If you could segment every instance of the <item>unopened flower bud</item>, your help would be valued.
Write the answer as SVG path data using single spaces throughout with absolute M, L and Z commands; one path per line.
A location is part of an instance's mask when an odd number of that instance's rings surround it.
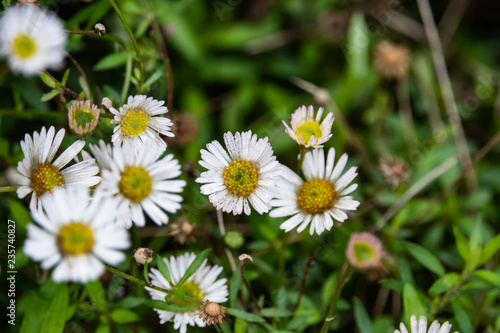
M 112 108 L 113 104 L 111 100 L 109 98 L 105 97 L 104 97 L 101 102 L 101 106 L 102 104 L 103 108 L 105 108 L 108 113 L 109 111 L 109 109 Z
M 234 250 L 239 249 L 244 243 L 244 238 L 243 236 L 240 232 L 233 230 L 229 231 L 228 231 L 224 237 L 224 241 L 226 245 L 230 248 Z
M 96 128 L 99 117 L 100 110 L 96 105 L 92 104 L 90 100 L 84 101 L 75 101 L 68 110 L 68 116 L 69 126 L 72 131 L 75 135 L 81 139 L 91 135 L 95 128 Z
M 153 250 L 149 248 L 139 248 L 135 251 L 134 256 L 134 258 L 137 263 L 143 265 L 147 262 L 150 263 L 153 259 Z
M 97 33 L 101 36 L 102 36 L 106 33 L 106 29 L 104 25 L 100 23 L 96 23 L 94 27 L 94 31 Z

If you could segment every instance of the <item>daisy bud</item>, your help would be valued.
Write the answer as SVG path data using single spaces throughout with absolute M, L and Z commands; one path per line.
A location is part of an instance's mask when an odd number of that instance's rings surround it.
M 401 184 L 407 183 L 410 179 L 411 171 L 406 164 L 404 160 L 394 157 L 390 157 L 392 158 L 382 159 L 379 163 L 379 170 L 385 178 L 386 182 L 395 188 Z
M 98 33 L 101 37 L 102 36 L 106 33 L 106 29 L 104 25 L 100 23 L 96 23 L 94 27 L 94 31 Z
M 387 41 L 383 41 L 378 44 L 375 54 L 375 58 L 374 63 L 376 68 L 384 77 L 389 78 L 401 78 L 407 73 L 410 57 L 409 49 L 404 46 L 395 45 Z
M 143 265 L 147 262 L 151 263 L 153 256 L 154 251 L 152 249 L 148 248 L 139 248 L 135 251 L 134 255 L 134 259 L 138 264 Z
M 243 236 L 240 232 L 233 230 L 229 231 L 228 231 L 224 237 L 224 241 L 226 245 L 230 248 L 234 250 L 239 249 L 244 243 L 244 238 Z
M 101 104 L 103 107 L 104 108 L 109 112 L 109 110 L 113 105 L 112 101 L 109 98 L 105 97 L 104 97 L 101 102 Z
M 361 233 L 353 233 L 349 240 L 346 251 L 346 257 L 349 262 L 354 268 L 361 269 L 367 269 L 376 266 L 381 260 L 383 248 L 380 240 L 371 234 L 365 232 Z
M 92 104 L 90 100 L 84 101 L 75 101 L 68 110 L 68 114 L 69 126 L 72 131 L 75 135 L 81 139 L 91 135 L 95 128 L 96 128 L 99 117 L 100 110 L 96 105 Z
M 253 262 L 253 258 L 250 255 L 246 254 L 241 254 L 239 257 L 240 263 L 244 263 L 245 261 L 249 260 Z
M 226 307 L 222 306 L 217 303 L 207 300 L 200 306 L 200 310 L 197 314 L 202 320 L 204 322 L 208 325 L 221 323 L 226 313 Z

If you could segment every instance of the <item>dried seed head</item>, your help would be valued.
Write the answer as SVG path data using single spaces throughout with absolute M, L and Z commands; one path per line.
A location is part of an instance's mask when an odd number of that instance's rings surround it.
M 198 124 L 193 117 L 189 113 L 185 112 L 181 112 L 171 117 L 173 124 L 171 131 L 176 136 L 164 138 L 168 145 L 169 144 L 179 146 L 183 146 L 193 141 L 197 137 L 199 130 Z
M 395 45 L 387 41 L 381 41 L 377 46 L 374 63 L 379 72 L 386 78 L 399 78 L 403 77 L 406 73 L 408 69 L 409 61 L 410 57 L 410 53 L 408 48 L 404 46 Z
M 149 248 L 139 248 L 135 251 L 134 256 L 134 258 L 137 263 L 143 265 L 147 262 L 150 264 L 153 258 L 153 250 Z
M 109 98 L 105 97 L 104 97 L 101 102 L 101 104 L 106 111 L 108 113 L 109 113 L 109 109 L 113 107 L 113 103 L 112 102 Z
M 101 36 L 102 36 L 106 33 L 106 29 L 104 25 L 100 23 L 96 23 L 94 27 L 94 31 L 97 33 Z
M 390 157 L 392 158 L 381 159 L 379 163 L 379 170 L 386 180 L 386 182 L 395 188 L 401 184 L 405 184 L 410 180 L 411 172 L 404 160 L 394 157 Z
M 217 303 L 206 300 L 200 307 L 200 311 L 196 314 L 208 325 L 221 323 L 225 317 L 226 311 L 225 312 L 226 307 L 222 306 Z
M 194 233 L 197 226 L 196 224 L 192 224 L 190 221 L 185 218 L 181 217 L 174 222 L 170 225 L 171 229 L 169 235 L 174 237 L 174 240 L 181 245 L 192 242 L 194 239 Z

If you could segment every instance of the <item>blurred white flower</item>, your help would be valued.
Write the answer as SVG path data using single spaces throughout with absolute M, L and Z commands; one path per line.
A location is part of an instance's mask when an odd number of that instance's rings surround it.
M 67 39 L 67 35 L 64 30 L 62 25 L 54 13 L 48 12 L 41 7 L 31 4 L 13 6 L 7 9 L 0 20 L 0 53 L 6 56 L 10 67 L 13 72 L 20 72 L 27 76 L 34 75 L 45 69 L 61 69 L 65 55 L 64 47 Z
M 429 328 L 427 332 L 427 319 L 425 316 L 421 316 L 418 320 L 418 323 L 415 315 L 411 315 L 411 333 L 449 333 L 452 325 L 446 322 L 441 326 L 436 319 Z M 393 332 L 396 333 L 409 333 L 407 329 L 404 324 L 405 323 L 400 323 L 400 329 Z M 454 332 L 457 333 L 459 332 Z

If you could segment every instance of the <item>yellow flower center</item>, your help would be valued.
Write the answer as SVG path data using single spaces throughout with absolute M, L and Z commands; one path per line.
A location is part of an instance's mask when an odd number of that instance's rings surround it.
M 58 239 L 60 248 L 63 252 L 67 254 L 74 255 L 84 254 L 90 252 L 94 244 L 93 232 L 89 227 L 83 224 L 79 223 L 72 223 L 63 227 L 59 232 Z
M 242 196 L 246 197 L 254 191 L 258 184 L 257 177 L 258 179 L 257 169 L 250 163 L 246 161 L 236 160 L 224 169 L 223 179 L 226 186 L 231 193 L 238 196 Z
M 36 46 L 34 41 L 30 36 L 26 35 L 18 35 L 14 40 L 12 45 L 12 49 L 14 53 L 18 56 L 22 58 L 28 58 L 34 54 L 36 50 Z
M 192 282 L 185 282 L 178 288 L 185 292 L 185 295 L 191 298 L 193 298 L 199 301 L 201 301 L 203 296 L 201 290 L 198 286 L 198 285 Z M 182 299 L 175 295 L 171 298 L 172 302 L 179 306 L 188 307 L 188 306 L 199 307 L 198 303 L 193 300 L 189 299 L 182 300 Z
M 39 196 L 46 192 L 51 192 L 54 187 L 63 185 L 63 179 L 62 175 L 57 167 L 49 163 L 42 163 L 32 169 L 31 174 L 30 180 L 31 180 L 30 186 L 37 195 Z
M 297 202 L 300 209 L 309 214 L 315 214 L 324 212 L 333 206 L 336 198 L 336 194 L 335 187 L 329 182 L 323 179 L 313 179 L 304 183 L 300 188 L 297 195 Z
M 140 167 L 128 167 L 121 173 L 121 179 L 119 184 L 119 188 L 122 194 L 129 199 L 134 202 L 140 202 L 150 194 L 152 186 L 152 181 L 150 176 L 148 172 L 144 169 Z
M 304 143 L 308 143 L 312 136 L 314 135 L 315 138 L 320 138 L 322 135 L 322 133 L 320 125 L 315 121 L 310 121 L 304 123 L 298 127 L 296 131 L 296 135 L 300 142 Z M 302 142 L 301 137 L 301 135 L 303 140 Z
M 364 262 L 372 260 L 375 256 L 375 251 L 372 246 L 362 242 L 358 242 L 353 245 L 354 255 L 355 253 L 355 259 L 360 262 Z
M 139 135 L 145 132 L 148 126 L 149 121 L 149 117 L 146 111 L 143 107 L 132 107 L 127 109 L 125 114 L 122 119 L 120 124 L 123 133 L 127 136 L 134 137 Z

